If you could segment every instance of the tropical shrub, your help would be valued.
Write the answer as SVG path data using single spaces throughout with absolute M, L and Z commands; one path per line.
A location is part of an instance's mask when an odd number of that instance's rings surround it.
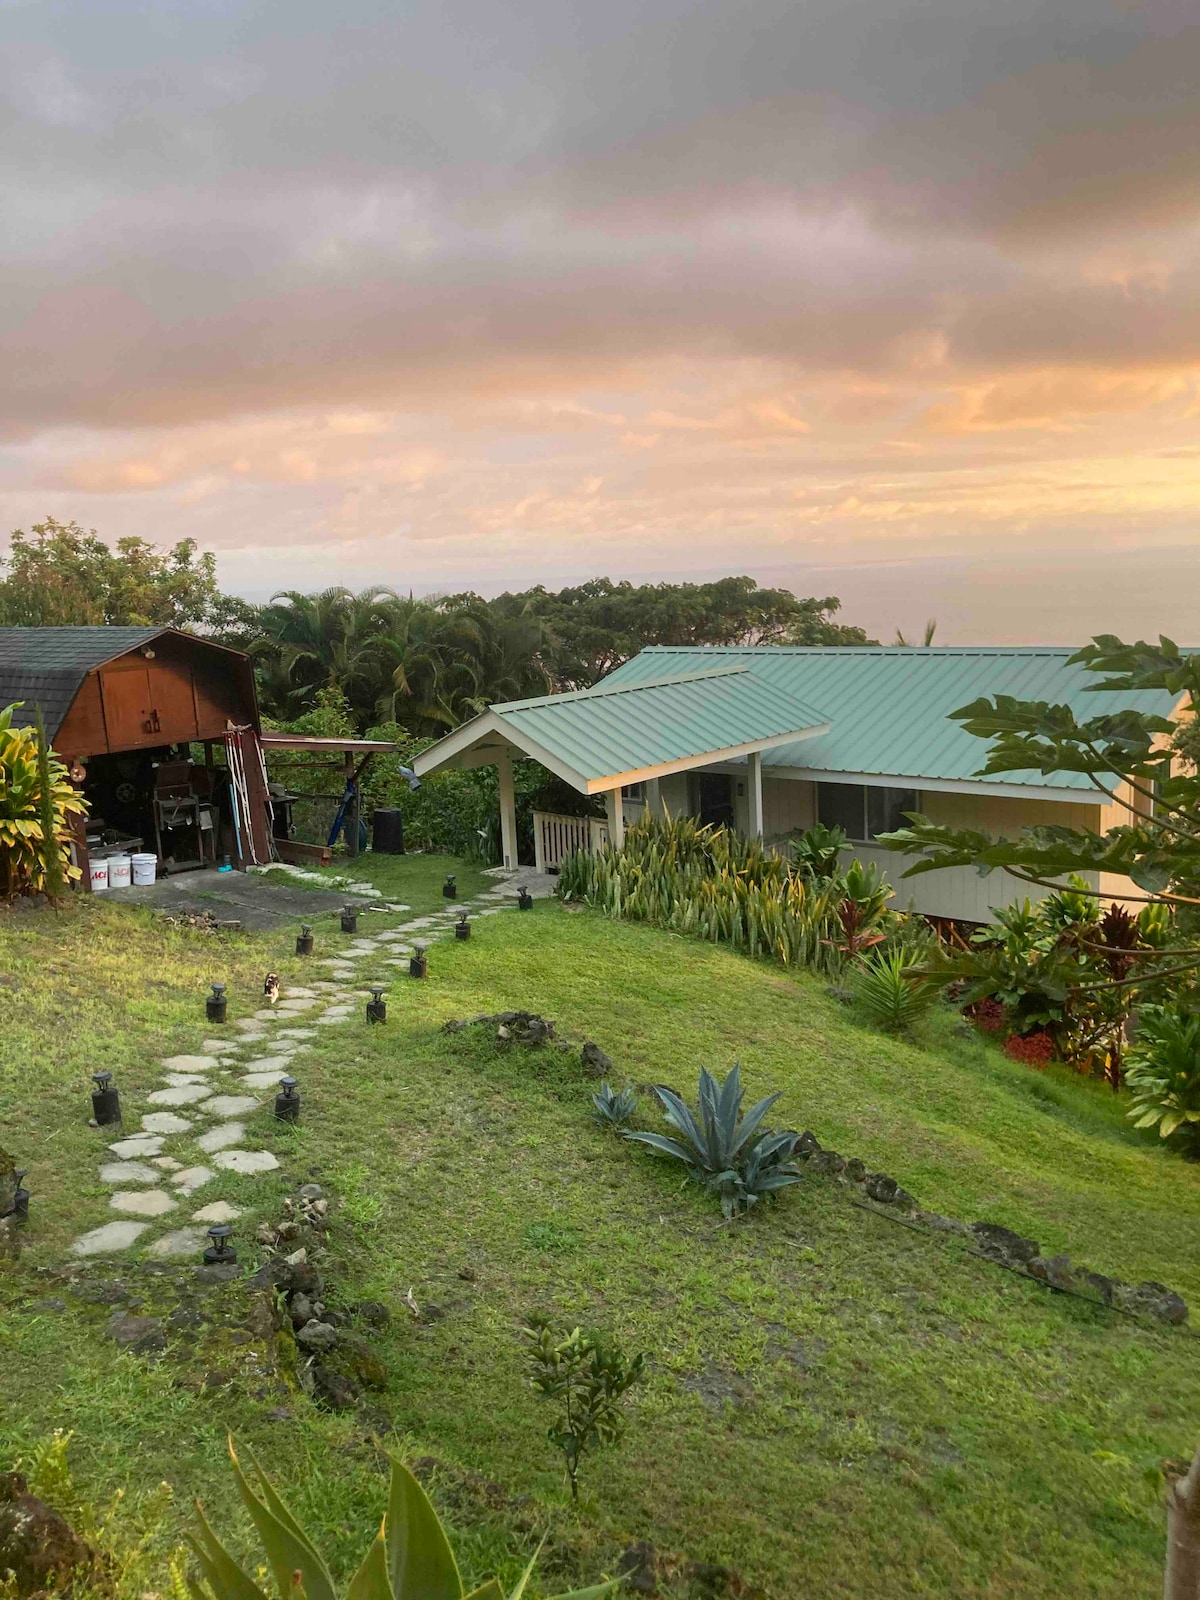
M 1041 1070 L 1053 1059 L 1055 1049 L 1053 1037 L 1046 1030 L 1036 1030 L 1024 1035 L 1013 1034 L 1006 1039 L 1004 1045 L 1004 1053 L 1011 1059 Z
M 70 815 L 86 812 L 86 803 L 68 781 L 66 769 L 33 728 L 12 726 L 18 702 L 0 711 L 0 900 L 41 892 L 56 893 L 65 879 L 77 879 L 81 872 L 69 861 Z
M 791 835 L 792 860 L 797 867 L 808 879 L 823 882 L 838 875 L 841 851 L 846 845 L 849 837 L 841 827 L 830 828 L 818 822 L 809 828 Z
M 1189 1153 L 1200 1157 L 1200 1015 L 1164 1005 L 1146 1005 L 1140 1012 L 1137 1040 L 1130 1048 L 1126 1069 L 1126 1081 L 1135 1098 L 1129 1114 L 1138 1127 L 1158 1126 L 1160 1137 L 1165 1139 L 1178 1132 Z
M 345 1590 L 347 1600 L 506 1600 L 498 1582 L 493 1578 L 466 1595 L 453 1553 L 436 1511 L 409 1469 L 393 1458 L 387 1512 L 375 1540 Z M 259 1536 L 277 1600 L 337 1600 L 337 1587 L 322 1557 L 252 1455 L 253 1487 L 241 1467 L 230 1441 L 230 1452 L 239 1494 Z M 201 1573 L 201 1582 L 189 1581 L 189 1591 L 200 1600 L 268 1600 L 267 1594 L 229 1555 L 198 1505 L 199 1533 L 189 1540 Z M 560 1596 L 556 1600 L 595 1600 L 617 1588 L 618 1580 Z M 531 1562 L 509 1600 L 523 1596 L 535 1563 Z
M 601 1084 L 599 1091 L 591 1095 L 595 1118 L 602 1126 L 620 1128 L 630 1121 L 637 1107 L 637 1094 L 629 1085 L 619 1092 L 614 1091 L 605 1079 Z
M 740 1117 L 743 1096 L 739 1067 L 736 1063 L 722 1086 L 706 1069 L 699 1074 L 698 1115 L 672 1090 L 660 1085 L 653 1088 L 669 1124 L 682 1135 L 682 1140 L 651 1132 L 630 1131 L 623 1136 L 686 1164 L 692 1177 L 709 1191 L 719 1196 L 726 1220 L 746 1211 L 765 1195 L 770 1195 L 801 1180 L 801 1170 L 791 1162 L 800 1135 L 790 1132 L 759 1132 L 765 1116 L 780 1097 L 779 1091 L 766 1096 Z
M 765 956 L 790 966 L 803 966 L 834 974 L 842 964 L 843 927 L 839 908 L 853 895 L 861 896 L 865 917 L 884 921 L 888 887 L 863 873 L 856 876 L 851 890 L 848 876 L 819 884 L 754 840 L 748 840 L 729 830 L 704 827 L 690 817 L 668 819 L 647 815 L 628 828 L 623 849 L 576 853 L 562 864 L 558 891 L 563 898 L 582 899 L 615 917 L 652 922 L 681 933 L 723 943 L 754 956 Z
M 887 953 L 875 951 L 869 954 L 851 970 L 849 986 L 859 1008 L 873 1024 L 889 1032 L 909 1033 L 920 1019 L 927 1014 L 937 998 L 937 989 L 927 978 L 912 972 L 903 950 L 898 949 Z
M 616 1343 L 575 1328 L 564 1334 L 556 1333 L 547 1319 L 534 1317 L 524 1331 L 529 1347 L 529 1384 L 535 1391 L 561 1407 L 561 1420 L 547 1431 L 550 1442 L 563 1453 L 573 1500 L 578 1498 L 578 1472 L 586 1451 L 618 1441 L 625 1426 L 620 1406 L 629 1389 L 643 1378 L 645 1366 L 644 1352 L 628 1360 Z

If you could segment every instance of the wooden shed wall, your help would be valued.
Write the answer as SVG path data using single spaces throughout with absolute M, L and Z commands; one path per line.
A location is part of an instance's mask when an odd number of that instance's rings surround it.
M 247 659 L 202 642 L 167 635 L 152 642 L 153 658 L 148 660 L 139 648 L 88 673 L 55 738 L 56 748 L 66 757 L 85 756 L 224 737 L 227 721 L 258 727 L 252 672 Z

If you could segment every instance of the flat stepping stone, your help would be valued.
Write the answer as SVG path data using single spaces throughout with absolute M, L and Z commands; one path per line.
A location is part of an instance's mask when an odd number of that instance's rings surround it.
M 279 1163 L 273 1152 L 262 1150 L 228 1149 L 214 1156 L 214 1164 L 223 1170 L 244 1174 L 258 1174 L 279 1168 Z
M 136 1161 L 106 1163 L 101 1167 L 99 1176 L 102 1183 L 118 1186 L 129 1184 L 141 1184 L 156 1185 L 160 1182 L 161 1174 L 152 1167 Z
M 122 1160 L 156 1156 L 162 1151 L 163 1138 L 147 1133 L 128 1137 L 109 1145 L 108 1150 Z
M 147 1230 L 149 1223 L 127 1221 L 114 1221 L 85 1233 L 71 1244 L 71 1251 L 75 1256 L 85 1257 L 128 1249 Z
M 204 1111 L 221 1119 L 237 1117 L 257 1109 L 260 1103 L 257 1098 L 249 1096 L 224 1095 L 214 1097 L 205 1104 Z
M 202 1251 L 208 1241 L 205 1229 L 194 1227 L 184 1227 L 163 1235 L 150 1244 L 145 1252 L 147 1256 L 158 1258 L 178 1258 L 192 1256 Z
M 195 1140 L 196 1146 L 207 1154 L 211 1154 L 239 1143 L 245 1134 L 245 1126 L 239 1122 L 230 1122 L 204 1134 Z
M 316 998 L 316 991 L 310 987 L 288 985 L 283 990 L 283 997 L 287 999 Z
M 300 1028 L 289 1028 L 279 1030 L 277 1037 L 281 1040 L 298 1041 L 308 1040 L 317 1037 L 314 1027 L 302 1027 Z
M 183 1163 L 169 1156 L 159 1156 L 152 1159 L 152 1165 L 166 1172 L 172 1172 L 181 1170 Z
M 294 1016 L 302 1014 L 314 1008 L 318 1003 L 317 997 L 308 998 L 286 999 L 281 1001 L 277 1008 L 278 1013 L 285 1016 Z
M 234 1026 L 242 1033 L 261 1031 L 261 1024 L 257 1015 L 247 1018 L 240 1018 L 235 1021 Z M 268 1010 L 265 1015 L 270 1016 L 274 1013 Z
M 208 1098 L 212 1092 L 206 1084 L 193 1082 L 156 1091 L 147 1096 L 148 1103 L 157 1105 L 178 1106 L 193 1104 Z
M 161 1064 L 166 1071 L 189 1073 L 209 1071 L 219 1065 L 216 1056 L 211 1054 L 197 1055 L 182 1054 L 164 1059 Z
M 175 1208 L 175 1201 L 164 1191 L 157 1189 L 138 1191 L 125 1191 L 114 1193 L 110 1198 L 110 1205 L 113 1209 L 137 1216 L 150 1218 L 160 1216 Z
M 211 1203 L 192 1214 L 192 1221 L 210 1225 L 231 1222 L 242 1215 L 242 1210 L 226 1201 L 222 1200 Z
M 281 1075 L 280 1071 L 276 1069 L 271 1070 L 248 1073 L 240 1077 L 238 1081 L 247 1087 L 259 1090 L 279 1084 Z
M 175 1088 L 198 1085 L 205 1086 L 206 1080 L 196 1075 L 188 1075 L 168 1072 L 165 1076 L 166 1083 L 170 1086 Z
M 237 1047 L 238 1040 L 228 1037 L 223 1038 L 214 1038 L 206 1039 L 201 1042 L 201 1051 L 215 1056 L 219 1056 L 226 1051 Z
M 269 1020 L 274 1020 L 277 1015 L 277 1008 L 273 1007 L 266 1007 L 256 1011 L 253 1015 L 254 1019 L 260 1023 L 264 1023 Z
M 247 1071 L 258 1073 L 275 1071 L 284 1072 L 294 1052 L 281 1053 L 281 1054 L 257 1058 L 246 1063 Z
M 188 1131 L 193 1126 L 190 1122 L 172 1112 L 155 1112 L 142 1117 L 142 1128 L 144 1132 L 152 1134 L 168 1134 Z
M 173 1186 L 182 1194 L 188 1195 L 214 1179 L 216 1174 L 212 1168 L 201 1165 L 186 1168 L 177 1173 L 171 1180 Z

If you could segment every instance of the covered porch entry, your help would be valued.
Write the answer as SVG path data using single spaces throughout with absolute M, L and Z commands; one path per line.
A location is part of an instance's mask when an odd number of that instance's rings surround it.
M 413 765 L 421 778 L 454 768 L 497 766 L 503 865 L 518 866 L 514 758 L 535 760 L 583 795 L 604 797 L 606 820 L 537 815 L 534 847 L 542 870 L 551 869 L 573 850 L 623 844 L 628 797 L 634 792 L 650 812 L 664 814 L 663 781 L 700 769 L 745 762 L 749 833 L 761 837 L 763 829 L 761 754 L 765 750 L 829 732 L 829 721 L 818 711 L 766 681 L 751 666 L 738 663 L 640 683 L 623 683 L 492 706 L 420 754 Z

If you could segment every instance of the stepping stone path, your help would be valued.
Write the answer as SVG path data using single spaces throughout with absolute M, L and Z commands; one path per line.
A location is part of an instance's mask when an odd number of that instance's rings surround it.
M 176 1054 L 160 1061 L 162 1086 L 145 1096 L 147 1106 L 190 1109 L 191 1120 L 172 1109 L 149 1110 L 142 1115 L 141 1129 L 108 1145 L 98 1172 L 101 1183 L 112 1188 L 110 1208 L 125 1215 L 76 1237 L 70 1249 L 78 1257 L 118 1254 L 138 1246 L 148 1258 L 199 1260 L 209 1226 L 234 1221 L 243 1211 L 226 1200 L 213 1200 L 191 1213 L 188 1225 L 168 1228 L 147 1241 L 145 1236 L 194 1192 L 218 1181 L 225 1172 L 252 1176 L 276 1170 L 280 1163 L 272 1152 L 255 1146 L 246 1119 L 253 1113 L 270 1115 L 270 1097 L 232 1090 L 269 1091 L 321 1034 L 319 1029 L 363 1019 L 358 997 L 370 991 L 359 987 L 383 967 L 406 967 L 413 939 L 426 944 L 451 937 L 461 909 L 479 918 L 513 908 L 521 885 L 537 898 L 555 894 L 557 879 L 493 869 L 494 886 L 473 899 L 447 902 L 445 908 L 392 928 L 368 929 L 332 956 L 319 958 L 312 967 L 330 973 L 330 979 L 283 987 L 279 1004 L 233 1020 L 228 1032 L 201 1040 L 196 1054 Z M 376 895 L 369 921 L 409 911 L 408 906 L 380 904 Z

